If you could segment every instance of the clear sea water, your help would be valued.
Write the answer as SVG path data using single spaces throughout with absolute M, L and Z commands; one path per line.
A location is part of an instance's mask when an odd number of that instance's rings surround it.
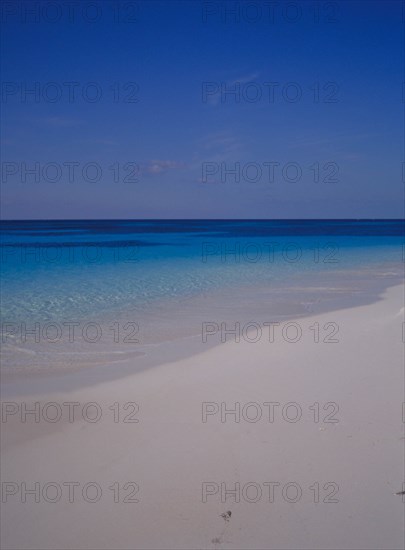
M 80 220 L 74 221 L 2 221 L 1 226 L 1 322 L 31 327 L 36 323 L 96 322 L 104 326 L 120 320 L 135 320 L 144 329 L 139 347 L 197 333 L 205 319 L 269 318 L 299 316 L 314 312 L 374 300 L 385 287 L 401 282 L 404 274 L 404 220 L 331 220 L 233 221 Z M 22 357 L 30 357 L 43 348 L 26 339 L 24 350 L 18 332 L 3 340 L 3 357 L 9 365 L 22 364 Z M 98 351 L 107 354 L 106 360 L 112 360 L 108 352 L 111 347 L 107 342 Z M 58 345 L 66 339 L 64 334 Z

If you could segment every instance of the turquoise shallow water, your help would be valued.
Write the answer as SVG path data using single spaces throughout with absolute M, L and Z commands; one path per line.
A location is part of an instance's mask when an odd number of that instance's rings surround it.
M 42 321 L 103 315 L 109 312 L 148 308 L 158 300 L 196 295 L 202 292 L 235 286 L 285 284 L 289 279 L 355 269 L 398 268 L 403 260 L 404 225 L 402 221 L 357 222 L 293 221 L 274 222 L 258 221 L 98 221 L 2 222 L 2 319 L 12 322 L 26 320 L 28 316 Z
M 111 344 L 122 343 L 123 335 L 131 336 L 131 325 L 122 332 L 125 322 L 136 322 L 138 328 L 124 351 L 148 353 L 150 347 L 161 342 L 198 334 L 204 320 L 266 320 L 301 316 L 376 299 L 381 290 L 404 279 L 404 225 L 402 220 L 378 221 L 163 221 L 94 221 L 47 221 L 2 222 L 1 256 L 2 260 L 1 316 L 4 364 L 11 366 L 38 363 L 39 355 L 41 364 L 113 362 L 122 358 L 123 350 Z M 83 338 L 70 342 L 69 325 L 78 322 L 79 332 L 86 323 L 95 323 L 103 328 L 103 338 L 94 343 Z M 54 326 L 37 342 L 33 334 L 21 340 L 22 326 L 32 330 L 38 322 L 41 330 L 52 322 L 63 328 L 61 335 Z M 122 333 L 114 341 L 116 326 Z M 93 338 L 93 326 L 90 330 L 88 340 Z

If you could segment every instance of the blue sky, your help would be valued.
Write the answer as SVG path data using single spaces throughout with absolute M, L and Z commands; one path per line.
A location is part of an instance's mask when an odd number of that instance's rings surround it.
M 404 185 L 401 174 L 404 155 L 404 37 L 403 2 L 345 2 L 183 1 L 114 2 L 97 1 L 76 3 L 55 2 L 2 2 L 2 216 L 7 219 L 126 218 L 399 218 L 404 216 Z M 24 174 L 26 168 L 36 170 L 38 174 Z M 36 88 L 37 96 L 23 91 Z

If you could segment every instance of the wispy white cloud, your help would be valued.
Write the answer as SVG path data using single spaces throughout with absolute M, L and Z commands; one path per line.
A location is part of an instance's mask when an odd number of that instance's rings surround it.
M 142 164 L 140 168 L 143 173 L 150 174 L 160 174 L 167 171 L 172 170 L 177 170 L 184 169 L 187 165 L 183 162 L 171 160 L 152 160 Z
M 242 149 L 242 144 L 239 139 L 233 133 L 229 132 L 219 132 L 217 133 L 209 134 L 200 140 L 200 145 L 203 150 L 220 156 L 225 158 L 231 153 L 238 151 Z
M 260 73 L 259 72 L 255 72 L 242 77 L 237 78 L 227 84 L 232 86 L 237 83 L 243 84 L 251 82 L 254 82 L 258 77 Z
M 214 86 L 216 85 L 218 89 L 215 92 L 214 89 L 210 90 L 206 97 L 206 102 L 211 105 L 215 106 L 219 104 L 221 100 L 222 89 L 226 90 L 230 90 L 235 89 L 236 85 L 241 85 L 256 81 L 259 76 L 260 72 L 254 72 L 241 76 L 237 78 L 227 80 L 223 80 L 210 83 Z

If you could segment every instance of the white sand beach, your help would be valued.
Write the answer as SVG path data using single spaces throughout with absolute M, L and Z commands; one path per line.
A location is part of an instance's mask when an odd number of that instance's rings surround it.
M 403 497 L 394 493 L 404 490 L 404 432 L 403 428 L 404 346 L 402 334 L 404 318 L 404 286 L 390 287 L 377 303 L 299 319 L 305 335 L 294 344 L 277 337 L 271 344 L 266 336 L 255 342 L 229 340 L 202 353 L 107 382 L 97 383 L 97 368 L 92 368 L 93 385 L 72 391 L 62 391 L 18 397 L 18 382 L 9 397 L 5 383 L 3 402 L 9 402 L 2 424 L 2 470 L 3 490 L 1 546 L 6 549 L 220 549 L 401 549 L 404 541 Z M 306 329 L 316 321 L 321 328 L 332 322 L 339 327 L 336 343 L 314 342 L 314 332 Z M 77 403 L 74 420 L 70 422 L 64 405 L 61 420 L 49 421 L 58 409 L 45 403 Z M 41 415 L 37 423 L 32 415 L 21 421 L 21 409 L 24 400 L 29 408 L 39 401 Z M 30 490 L 37 482 L 37 494 L 24 494 L 23 481 Z M 97 406 L 87 406 L 87 420 L 82 418 L 83 405 L 96 401 Z M 222 409 L 234 409 L 240 406 L 240 419 Z M 102 416 L 96 423 L 88 420 L 101 409 Z M 78 384 L 87 371 L 74 371 Z

